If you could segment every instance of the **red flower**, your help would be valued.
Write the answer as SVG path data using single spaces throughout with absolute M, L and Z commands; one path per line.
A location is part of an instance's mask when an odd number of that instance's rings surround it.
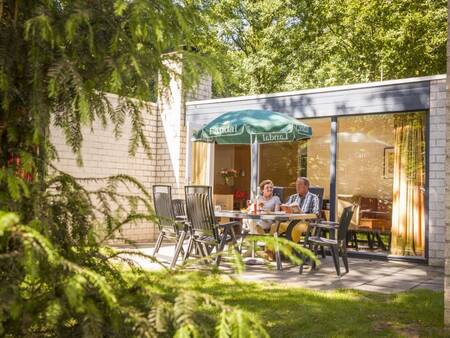
M 247 198 L 247 193 L 246 191 L 236 190 L 235 189 L 234 195 L 234 199 L 237 200 L 243 200 Z

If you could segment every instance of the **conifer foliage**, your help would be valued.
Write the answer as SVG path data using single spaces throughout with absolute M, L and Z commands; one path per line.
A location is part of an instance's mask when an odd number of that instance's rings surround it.
M 123 175 L 102 178 L 103 188 L 90 191 L 88 179 L 80 180 L 57 170 L 50 165 L 57 155 L 49 141 L 49 127 L 52 122 L 63 130 L 67 142 L 81 162 L 82 128 L 97 119 L 105 124 L 112 123 L 118 135 L 127 115 L 131 119 L 134 133 L 130 141 L 130 154 L 139 146 L 151 152 L 142 129 L 141 101 L 130 98 L 148 98 L 151 84 L 159 73 L 163 82 L 168 80 L 170 70 L 163 67 L 168 60 L 179 58 L 180 53 L 167 53 L 182 51 L 187 85 L 194 80 L 199 68 L 208 69 L 210 61 L 192 52 L 193 46 L 204 30 L 195 1 L 147 0 L 0 0 L 0 336 L 17 337 L 133 337 L 268 336 L 258 321 L 242 311 L 228 307 L 209 297 L 169 283 L 172 277 L 168 272 L 158 278 L 139 269 L 128 259 L 130 252 L 115 250 L 105 245 L 123 225 L 138 220 L 153 220 L 149 194 L 135 179 Z M 106 98 L 106 92 L 114 92 L 120 97 L 118 106 L 113 108 Z M 132 187 L 139 195 L 118 194 L 118 187 L 124 184 Z

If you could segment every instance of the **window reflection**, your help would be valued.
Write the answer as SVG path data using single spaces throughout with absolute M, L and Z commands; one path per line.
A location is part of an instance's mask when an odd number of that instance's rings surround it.
M 312 138 L 296 142 L 272 144 L 265 144 L 261 145 L 260 158 L 260 176 L 261 180 L 266 178 L 272 180 L 276 186 L 284 187 L 284 199 L 295 192 L 295 182 L 298 175 L 305 176 L 310 179 L 311 185 L 324 188 L 324 207 L 328 205 L 330 180 L 329 176 L 330 158 L 330 129 L 331 121 L 328 117 L 318 119 L 302 119 L 301 121 L 308 125 L 312 128 Z
M 338 123 L 337 190 L 337 217 L 342 212 L 343 208 L 354 203 L 356 208 L 351 224 L 349 240 L 349 246 L 356 250 L 367 250 L 373 252 L 390 253 L 396 255 L 407 255 L 422 256 L 424 252 L 424 219 L 425 149 L 425 113 L 389 114 L 349 117 L 339 117 Z

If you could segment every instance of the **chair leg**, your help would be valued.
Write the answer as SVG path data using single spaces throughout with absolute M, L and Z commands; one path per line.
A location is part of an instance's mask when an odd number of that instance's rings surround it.
M 173 269 L 175 266 L 179 256 L 182 250 L 182 247 L 186 236 L 186 232 L 184 231 L 182 231 L 178 239 L 175 251 L 175 255 L 174 256 L 171 264 L 170 269 Z
M 357 233 L 355 232 L 353 232 L 354 244 L 355 242 L 354 246 L 355 244 L 355 250 L 359 251 L 357 250 L 359 250 L 358 246 Z
M 188 259 L 191 252 L 194 246 L 194 238 L 191 234 L 191 236 L 189 240 L 188 247 L 184 256 L 183 261 L 187 260 Z
M 336 271 L 338 276 L 340 276 L 340 268 L 339 257 L 338 248 L 334 246 L 332 246 L 330 247 L 333 258 L 334 263 Z
M 318 253 L 318 245 L 314 245 L 313 250 L 314 253 L 317 257 Z
M 385 251 L 386 251 L 386 247 L 382 239 L 380 234 L 378 233 L 380 232 L 375 232 L 375 236 L 377 240 L 378 243 L 378 247 Z
M 242 248 L 244 240 L 245 235 L 243 234 L 242 234 L 239 240 L 238 244 L 237 248 L 238 246 L 238 250 L 241 255 L 242 253 Z
M 324 246 L 319 247 L 321 248 L 321 252 L 322 258 L 326 258 L 325 250 Z
M 279 245 L 277 241 L 275 244 L 275 256 L 276 260 L 277 270 L 282 270 L 281 253 L 280 255 Z M 277 239 L 278 239 L 278 234 L 276 231 L 274 234 L 274 238 Z
M 159 250 L 161 246 L 162 241 L 164 237 L 164 233 L 165 232 L 161 231 L 158 237 L 155 248 L 153 254 L 153 256 L 155 256 Z
M 345 246 L 341 248 L 342 252 L 342 258 L 345 268 L 347 274 L 349 271 L 349 269 L 348 260 L 346 247 Z
M 217 256 L 216 261 L 216 265 L 219 266 L 220 264 L 221 259 L 221 255 L 224 249 L 226 242 L 227 235 L 228 235 L 226 231 L 225 230 L 223 236 L 222 234 L 222 239 L 219 244 L 218 248 L 216 250 Z
M 186 240 L 187 235 L 187 231 L 186 230 L 182 230 L 178 232 L 177 239 L 177 245 L 178 243 L 178 242 L 183 234 L 184 233 L 186 234 L 183 237 L 183 243 Z M 183 247 L 183 244 L 182 242 L 180 254 L 181 254 L 183 258 L 185 254 Z
M 371 232 L 367 232 L 367 236 L 368 240 L 369 249 L 373 249 L 373 240 Z
M 202 254 L 201 254 L 204 258 L 204 262 L 205 264 L 209 264 L 208 255 L 209 257 L 210 251 L 205 243 L 200 243 L 199 246 L 199 248 Z M 212 252 L 212 249 L 211 250 Z

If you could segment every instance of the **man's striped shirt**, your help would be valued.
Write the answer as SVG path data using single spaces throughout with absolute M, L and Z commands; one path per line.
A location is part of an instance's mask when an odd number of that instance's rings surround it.
M 306 195 L 302 198 L 299 194 L 295 194 L 290 196 L 287 201 L 286 204 L 294 204 L 292 203 L 298 204 L 300 210 L 304 213 L 313 213 L 317 215 L 319 215 L 320 212 L 319 207 L 319 200 L 318 196 L 308 191 Z

